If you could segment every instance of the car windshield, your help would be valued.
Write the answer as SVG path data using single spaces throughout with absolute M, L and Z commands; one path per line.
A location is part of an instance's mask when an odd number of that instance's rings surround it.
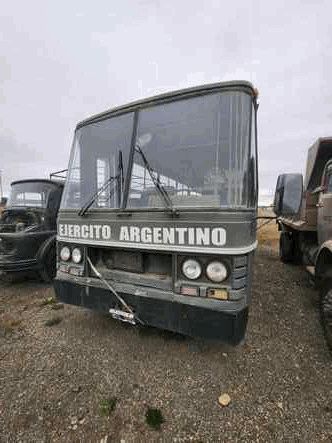
M 52 185 L 47 183 L 39 182 L 23 182 L 19 183 L 12 184 L 8 202 L 7 207 L 27 207 L 46 208 L 49 194 L 52 189 Z
M 119 150 L 123 153 L 123 170 L 127 189 L 111 193 L 107 190 L 98 196 L 92 207 L 107 208 L 125 207 L 130 208 L 165 208 L 165 203 L 158 182 L 166 192 L 172 206 L 177 208 L 192 207 L 200 208 L 205 207 L 245 208 L 256 205 L 256 156 L 254 113 L 252 97 L 248 93 L 233 91 L 217 92 L 152 106 L 138 110 L 137 127 L 134 123 L 134 113 L 111 117 L 97 123 L 87 124 L 76 131 L 62 204 L 62 208 L 79 208 L 108 178 L 116 175 Z

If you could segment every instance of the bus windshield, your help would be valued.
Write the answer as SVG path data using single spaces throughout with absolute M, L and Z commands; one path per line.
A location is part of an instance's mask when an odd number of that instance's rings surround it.
M 107 189 L 99 194 L 91 208 L 165 208 L 165 203 L 160 187 L 164 190 L 172 207 L 179 208 L 249 208 L 254 206 L 256 201 L 256 155 L 254 113 L 252 97 L 244 92 L 227 91 L 212 93 L 147 107 L 139 110 L 136 120 L 133 112 L 108 118 L 99 122 L 87 124 L 76 131 L 62 203 L 62 208 L 69 209 L 79 208 L 111 177 L 117 176 L 119 151 L 123 157 L 124 187 L 118 185 L 111 191 Z

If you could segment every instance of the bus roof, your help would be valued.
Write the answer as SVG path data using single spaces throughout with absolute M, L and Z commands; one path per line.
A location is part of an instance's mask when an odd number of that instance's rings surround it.
M 78 123 L 76 129 L 89 124 L 101 121 L 110 117 L 134 111 L 138 109 L 185 98 L 187 97 L 196 96 L 208 93 L 217 92 L 224 89 L 227 90 L 244 91 L 256 97 L 258 92 L 250 82 L 242 80 L 236 81 L 221 82 L 182 89 L 157 95 L 147 98 L 132 102 L 128 104 L 116 107 L 98 114 L 92 116 Z

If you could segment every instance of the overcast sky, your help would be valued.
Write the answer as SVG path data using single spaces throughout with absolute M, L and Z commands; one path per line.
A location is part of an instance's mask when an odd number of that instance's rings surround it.
M 274 188 L 277 175 L 282 172 L 300 172 L 304 170 L 307 150 L 317 137 L 332 135 L 332 3 L 328 1 L 221 1 L 169 0 L 57 1 L 12 0 L 1 3 L 0 16 L 0 168 L 3 172 L 4 188 L 7 194 L 11 180 L 32 177 L 46 177 L 50 171 L 67 167 L 73 130 L 77 122 L 90 115 L 129 101 L 162 92 L 189 86 L 219 81 L 241 79 L 252 81 L 260 93 L 259 124 L 259 166 L 261 191 Z

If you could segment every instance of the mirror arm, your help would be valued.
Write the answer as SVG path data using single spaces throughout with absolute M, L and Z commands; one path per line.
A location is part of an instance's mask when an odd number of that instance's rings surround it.
M 311 193 L 312 194 L 316 194 L 321 192 L 325 192 L 327 188 L 325 187 L 327 186 L 323 185 L 321 186 L 320 186 L 314 189 Z

